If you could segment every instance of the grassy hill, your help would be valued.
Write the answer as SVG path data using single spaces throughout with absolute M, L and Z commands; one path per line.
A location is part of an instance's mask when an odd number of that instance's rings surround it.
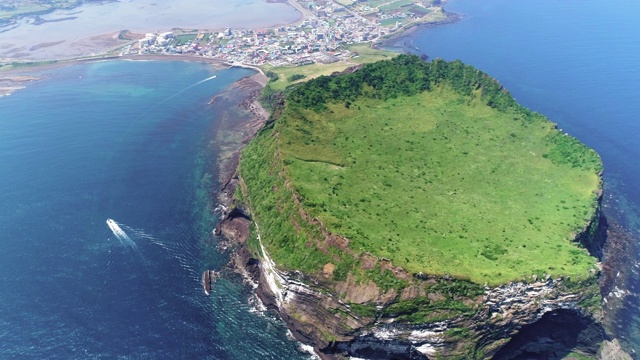
M 267 250 L 281 266 L 314 274 L 330 273 L 335 280 L 343 280 L 348 273 L 403 285 L 379 269 L 363 270 L 364 253 L 387 259 L 411 273 L 446 275 L 494 285 L 545 273 L 584 279 L 596 261 L 575 240 L 575 235 L 586 227 L 597 210 L 601 163 L 597 154 L 570 136 L 561 134 L 549 120 L 520 106 L 495 80 L 469 66 L 437 60 L 428 64 L 413 56 L 403 56 L 365 66 L 353 74 L 315 79 L 290 90 L 280 118 L 263 130 L 244 151 L 239 170 L 246 186 L 241 197 L 250 204 Z

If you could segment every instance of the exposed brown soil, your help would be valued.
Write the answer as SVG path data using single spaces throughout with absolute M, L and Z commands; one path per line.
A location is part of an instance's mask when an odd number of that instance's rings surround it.
M 361 257 L 361 269 L 365 270 L 369 270 L 374 269 L 378 261 L 378 258 L 368 253 L 364 253 Z

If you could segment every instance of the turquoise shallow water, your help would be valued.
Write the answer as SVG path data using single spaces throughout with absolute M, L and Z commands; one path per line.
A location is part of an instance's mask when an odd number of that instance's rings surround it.
M 251 302 L 251 290 L 242 285 L 241 280 L 229 274 L 218 282 L 210 297 L 204 296 L 199 277 L 204 268 L 220 269 L 228 259 L 219 255 L 204 259 L 206 237 L 197 230 L 202 223 L 211 230 L 215 219 L 202 219 L 196 195 L 204 173 L 216 178 L 212 149 L 206 146 L 215 134 L 218 115 L 207 105 L 208 99 L 251 71 L 236 69 L 213 72 L 207 65 L 181 62 L 120 62 L 94 63 L 49 70 L 44 80 L 32 83 L 25 89 L 0 99 L 0 277 L 0 359 L 301 359 L 309 356 L 299 352 L 297 343 L 288 339 L 285 326 L 278 320 L 255 312 Z M 118 226 L 112 230 L 105 220 L 113 219 Z
M 547 116 L 561 128 L 597 150 L 605 162 L 605 204 L 608 217 L 624 225 L 637 246 L 640 232 L 640 124 L 638 118 L 640 111 L 640 21 L 640 2 L 615 1 L 604 3 L 592 0 L 582 1 L 526 0 L 520 1 L 498 0 L 451 0 L 445 6 L 446 10 L 463 15 L 462 20 L 455 24 L 417 31 L 406 37 L 397 40 L 397 44 L 412 52 L 426 53 L 431 58 L 458 59 L 473 65 L 498 79 L 520 103 Z M 625 310 L 614 321 L 616 330 L 629 350 L 640 351 L 640 276 L 636 268 L 640 254 L 635 253 L 627 267 L 618 269 L 631 280 L 627 285 L 629 292 L 625 297 Z

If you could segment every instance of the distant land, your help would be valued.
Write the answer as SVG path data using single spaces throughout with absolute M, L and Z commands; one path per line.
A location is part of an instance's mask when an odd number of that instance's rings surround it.
M 46 14 L 58 10 L 67 10 L 72 9 L 84 3 L 106 2 L 107 0 L 94 1 L 80 0 L 4 0 L 0 6 L 0 26 L 10 24 L 14 24 L 23 17 L 28 16 L 34 16 Z
M 350 1 L 304 1 L 292 0 L 288 2 L 304 17 L 296 23 L 267 28 L 248 28 L 192 29 L 174 28 L 152 33 L 138 33 L 123 29 L 113 34 L 104 34 L 80 41 L 75 39 L 74 48 L 85 47 L 92 52 L 76 56 L 55 55 L 58 48 L 70 46 L 67 39 L 52 38 L 48 41 L 29 44 L 19 43 L 15 44 L 7 43 L 0 54 L 0 69 L 9 69 L 55 61 L 70 61 L 141 55 L 196 56 L 206 60 L 213 60 L 235 65 L 261 67 L 265 72 L 276 68 L 283 69 L 285 76 L 280 83 L 287 81 L 286 73 L 296 66 L 307 79 L 358 64 L 377 60 L 388 54 L 371 49 L 369 45 L 399 33 L 415 25 L 445 23 L 457 20 L 457 15 L 444 12 L 439 0 Z M 11 24 L 4 27 L 8 42 L 15 26 L 27 26 L 18 24 L 19 19 L 30 19 L 31 26 L 62 21 L 72 23 L 83 16 L 82 9 L 88 2 L 74 1 L 43 2 L 42 1 L 9 3 L 0 13 Z M 78 7 L 78 13 L 59 13 L 54 17 L 44 18 L 37 14 Z

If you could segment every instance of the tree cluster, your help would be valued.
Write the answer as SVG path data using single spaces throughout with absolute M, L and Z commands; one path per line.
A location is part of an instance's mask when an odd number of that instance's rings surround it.
M 464 65 L 460 60 L 449 62 L 439 59 L 427 63 L 415 55 L 401 55 L 392 59 L 364 65 L 361 69 L 353 73 L 337 76 L 322 76 L 307 82 L 293 91 L 288 96 L 288 100 L 293 103 L 319 112 L 326 109 L 326 104 L 332 102 L 343 102 L 348 104 L 360 97 L 374 98 L 383 100 L 403 96 L 411 96 L 430 89 L 442 83 L 447 83 L 462 95 L 470 95 L 475 91 L 479 91 L 482 98 L 488 105 L 502 111 L 513 109 L 528 116 L 530 112 L 526 109 L 519 106 L 513 97 L 494 79 L 469 65 Z

